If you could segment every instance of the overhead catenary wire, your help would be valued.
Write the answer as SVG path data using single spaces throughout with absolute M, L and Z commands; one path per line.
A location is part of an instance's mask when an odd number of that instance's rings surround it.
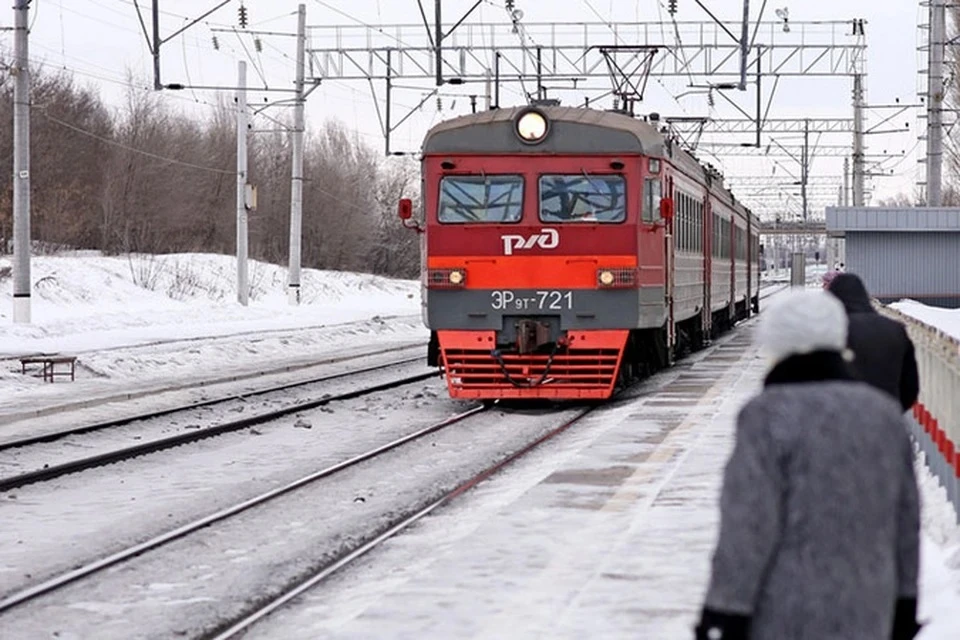
M 592 12 L 601 20 L 614 35 L 620 44 L 626 44 L 625 42 L 618 32 L 613 28 L 612 24 L 601 15 L 592 4 L 590 0 L 581 0 L 587 7 Z M 671 90 L 655 75 L 653 75 L 654 80 L 666 91 L 677 104 L 685 114 L 689 114 L 686 108 Z M 675 55 L 672 51 L 671 55 Z

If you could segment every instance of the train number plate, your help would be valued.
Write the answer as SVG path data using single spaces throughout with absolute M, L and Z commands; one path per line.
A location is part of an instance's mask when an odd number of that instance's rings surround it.
M 491 308 L 495 310 L 538 311 L 559 311 L 572 309 L 574 305 L 574 293 L 570 291 L 545 290 L 541 291 L 527 292 L 520 294 L 507 290 L 496 290 L 491 292 Z

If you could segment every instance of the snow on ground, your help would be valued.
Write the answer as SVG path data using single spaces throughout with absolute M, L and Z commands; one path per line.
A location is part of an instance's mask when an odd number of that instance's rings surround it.
M 267 369 L 276 365 L 304 364 L 328 354 L 350 349 L 426 342 L 427 333 L 420 322 L 419 283 L 370 275 L 303 269 L 301 306 L 289 306 L 286 296 L 286 268 L 250 261 L 251 300 L 247 308 L 236 302 L 236 261 L 228 255 L 180 254 L 161 256 L 108 257 L 85 252 L 68 255 L 34 257 L 32 264 L 32 324 L 12 325 L 12 288 L 8 272 L 9 258 L 0 259 L 0 413 L 37 403 L 50 404 L 72 395 L 92 397 L 113 391 L 168 384 L 172 381 L 196 382 Z M 39 352 L 78 355 L 78 382 L 70 384 L 46 384 L 37 378 L 22 376 L 16 356 Z
M 303 269 L 301 281 L 301 306 L 293 307 L 286 302 L 286 268 L 250 260 L 251 303 L 246 309 L 236 301 L 236 259 L 229 256 L 201 254 L 175 254 L 162 256 L 118 257 L 79 254 L 33 258 L 32 265 L 33 293 L 33 324 L 11 326 L 12 288 L 8 286 L 0 294 L 0 352 L 15 354 L 34 351 L 74 351 L 141 344 L 145 342 L 229 334 L 254 330 L 275 330 L 369 319 L 374 316 L 415 314 L 419 313 L 419 286 L 416 282 L 390 279 L 371 275 Z M 0 259 L 0 273 L 10 260 Z
M 789 283 L 791 279 L 791 268 L 769 268 L 761 272 L 760 279 L 762 283 Z M 813 264 L 809 263 L 805 265 L 805 277 L 808 285 L 820 285 L 824 274 L 826 273 L 828 269 L 826 264 L 817 263 Z
M 960 309 L 952 309 L 926 305 L 913 300 L 906 299 L 889 305 L 891 307 L 928 325 L 936 327 L 960 341 Z

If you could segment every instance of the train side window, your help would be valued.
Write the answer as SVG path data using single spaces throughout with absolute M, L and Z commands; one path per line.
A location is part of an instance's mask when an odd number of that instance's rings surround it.
M 711 252 L 714 257 L 719 257 L 720 237 L 720 231 L 719 227 L 720 221 L 718 214 L 713 214 L 712 219 L 712 243 Z
M 659 216 L 659 209 L 661 197 L 661 184 L 659 178 L 646 178 L 644 182 L 644 190 L 642 216 L 644 222 L 652 223 L 658 220 Z
M 438 213 L 438 218 L 441 223 L 512 223 L 519 222 L 522 216 L 524 183 L 523 177 L 518 175 L 492 175 L 482 176 L 446 176 L 441 180 Z
M 678 213 L 675 219 L 674 229 L 675 241 L 675 245 L 682 251 L 684 247 L 684 230 L 686 211 L 686 194 L 680 193 Z
M 697 220 L 696 229 L 696 248 L 697 252 L 702 252 L 703 248 L 703 203 L 698 200 L 696 207 L 696 216 Z
M 689 214 L 689 197 L 684 193 L 683 200 L 683 208 L 681 220 L 681 249 L 687 250 Z

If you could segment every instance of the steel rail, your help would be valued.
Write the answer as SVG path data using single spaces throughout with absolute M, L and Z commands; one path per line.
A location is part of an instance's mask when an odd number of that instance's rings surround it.
M 0 479 L 0 492 L 43 481 L 51 480 L 67 474 L 77 472 L 195 442 L 277 419 L 296 412 L 312 409 L 337 401 L 347 400 L 394 388 L 440 375 L 440 371 L 424 373 L 310 401 L 298 403 L 290 406 L 200 430 L 188 432 L 51 466 L 18 475 Z
M 393 537 L 435 510 L 453 500 L 500 471 L 535 448 L 561 434 L 595 410 L 598 406 L 592 406 L 583 410 L 577 415 L 512 454 L 508 457 L 467 480 L 430 503 L 411 514 L 400 517 L 362 545 L 340 557 L 320 570 L 309 578 L 298 583 L 285 592 L 272 599 L 222 631 L 215 630 L 201 637 L 207 640 L 225 640 L 232 638 L 245 631 L 254 624 L 279 608 Z
M 307 380 L 288 383 L 267 388 L 200 401 L 184 405 L 157 410 L 70 429 L 32 436 L 25 438 L 0 442 L 0 452 L 29 445 L 52 442 L 70 436 L 83 434 L 125 425 L 139 421 L 146 420 L 223 403 L 233 400 L 250 398 L 298 387 L 324 382 L 423 360 L 423 356 L 419 356 L 334 374 L 327 375 Z M 319 364 L 334 364 L 341 361 L 317 363 Z
M 12 594 L 0 600 L 0 613 L 58 589 L 77 580 L 145 553 L 204 528 L 212 524 L 243 512 L 323 478 L 366 461 L 454 424 L 476 414 L 488 410 L 487 406 L 480 405 L 363 453 L 232 506 L 225 508 L 147 540 Z

